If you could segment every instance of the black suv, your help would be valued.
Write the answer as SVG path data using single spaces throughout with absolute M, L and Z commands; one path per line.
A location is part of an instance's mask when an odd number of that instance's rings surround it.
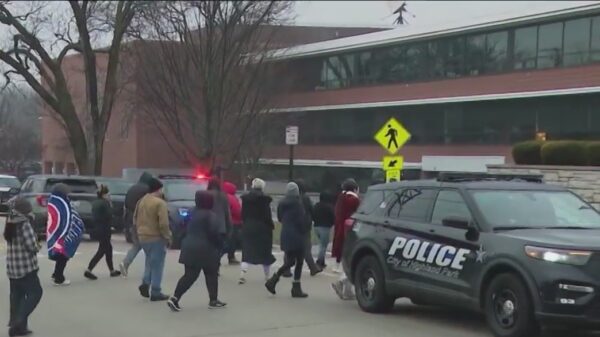
M 33 208 L 34 218 L 33 225 L 34 229 L 39 236 L 45 236 L 47 217 L 47 201 L 54 186 L 59 183 L 63 183 L 69 186 L 71 190 L 70 197 L 73 207 L 77 210 L 85 224 L 86 230 L 90 235 L 94 235 L 92 216 L 92 203 L 97 196 L 97 186 L 96 181 L 92 178 L 79 176 L 47 175 L 32 175 L 22 185 L 19 195 L 29 200 Z
M 541 326 L 570 326 L 597 328 L 600 324 L 600 213 L 579 197 L 563 187 L 544 184 L 541 176 L 442 173 L 437 180 L 390 183 L 371 187 L 354 218 L 354 223 L 346 238 L 344 249 L 343 268 L 355 286 L 358 305 L 367 312 L 382 312 L 392 309 L 396 298 L 405 297 L 417 304 L 445 305 L 482 311 L 490 328 L 497 337 L 528 337 L 537 335 Z

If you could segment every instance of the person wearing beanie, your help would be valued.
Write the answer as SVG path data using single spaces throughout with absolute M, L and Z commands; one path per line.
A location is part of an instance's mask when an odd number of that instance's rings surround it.
M 274 224 L 272 218 L 271 206 L 272 198 L 264 193 L 266 184 L 262 179 L 255 178 L 252 182 L 252 188 L 250 192 L 242 196 L 242 257 L 241 272 L 239 284 L 246 283 L 246 274 L 250 265 L 262 265 L 265 279 L 265 282 L 270 276 L 270 267 L 276 260 L 272 253 L 273 236 Z
M 140 177 L 137 183 L 130 187 L 126 193 L 124 205 L 124 218 L 125 230 L 129 233 L 133 245 L 132 246 L 119 266 L 122 276 L 127 277 L 128 273 L 128 268 L 141 250 L 142 249 L 137 238 L 137 231 L 133 219 L 133 215 L 137 205 L 141 198 L 148 193 L 148 184 L 153 175 L 147 172 L 143 172 Z
M 39 249 L 36 235 L 30 222 L 32 209 L 31 204 L 25 199 L 18 197 L 14 203 L 14 207 L 10 213 L 4 229 L 4 238 L 7 244 L 6 257 L 6 270 L 10 285 L 9 336 L 24 336 L 32 333 L 28 328 L 28 319 L 39 303 L 43 292 L 38 275 L 39 270 L 37 256 Z
M 106 261 L 111 277 L 116 277 L 121 275 L 121 272 L 114 270 L 113 261 L 113 248 L 111 244 L 112 216 L 113 215 L 111 202 L 109 196 L 109 188 L 105 185 L 101 185 L 97 192 L 98 197 L 92 204 L 92 215 L 94 226 L 93 231 L 95 232 L 95 236 L 98 240 L 99 244 L 96 254 L 92 258 L 84 275 L 87 278 L 91 280 L 97 280 L 97 276 L 93 274 L 93 270 L 102 257 L 105 257 Z
M 305 236 L 308 231 L 305 220 L 305 209 L 302 203 L 298 185 L 291 181 L 286 187 L 286 194 L 279 204 L 277 211 L 278 218 L 282 225 L 281 236 L 281 248 L 285 254 L 284 264 L 264 285 L 270 293 L 276 294 L 276 286 L 283 274 L 292 267 L 295 266 L 293 277 L 293 285 L 291 293 L 293 298 L 305 298 L 309 296 L 301 290 L 301 279 L 305 250 Z
M 169 225 L 168 207 L 162 196 L 162 184 L 157 178 L 152 178 L 148 180 L 148 192 L 139 202 L 134 213 L 134 220 L 140 245 L 146 256 L 146 260 L 142 284 L 138 287 L 142 297 L 148 298 L 152 301 L 164 301 L 168 300 L 169 296 L 162 293 L 161 286 L 167 247 L 172 243 L 172 235 Z

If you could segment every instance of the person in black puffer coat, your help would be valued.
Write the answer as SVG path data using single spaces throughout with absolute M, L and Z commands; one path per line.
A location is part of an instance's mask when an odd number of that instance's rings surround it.
M 98 197 L 92 204 L 92 213 L 94 224 L 95 235 L 99 242 L 98 250 L 92 258 L 84 275 L 87 278 L 91 280 L 97 280 L 97 276 L 92 273 L 92 271 L 99 261 L 105 256 L 106 261 L 111 277 L 116 277 L 121 275 L 121 272 L 114 270 L 113 259 L 113 248 L 111 244 L 112 215 L 113 213 L 111 203 L 109 199 L 109 191 L 106 185 L 101 185 L 97 193 Z
M 297 184 L 293 182 L 289 182 L 286 188 L 286 197 L 279 203 L 277 211 L 278 218 L 282 225 L 281 236 L 281 248 L 285 253 L 284 265 L 266 282 L 265 286 L 270 293 L 275 294 L 275 288 L 281 276 L 292 267 L 295 266 L 293 284 L 291 293 L 293 298 L 305 298 L 309 296 L 302 291 L 300 282 L 301 278 L 305 251 L 305 237 L 308 231 L 305 219 L 305 210 L 300 197 L 300 192 Z
M 181 309 L 179 302 L 184 294 L 194 283 L 198 279 L 200 272 L 204 272 L 206 284 L 209 295 L 209 308 L 223 308 L 227 304 L 218 300 L 218 276 L 219 262 L 222 252 L 223 239 L 220 225 L 221 223 L 213 210 L 214 197 L 213 193 L 206 191 L 197 191 L 195 197 L 196 208 L 192 211 L 192 215 L 182 242 L 179 262 L 185 266 L 185 273 L 179 280 L 173 296 L 169 298 L 167 304 L 174 311 L 180 311 Z

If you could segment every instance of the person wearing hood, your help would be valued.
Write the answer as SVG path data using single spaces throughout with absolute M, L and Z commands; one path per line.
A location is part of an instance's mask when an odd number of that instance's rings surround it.
M 152 179 L 152 175 L 147 172 L 143 172 L 137 183 L 131 186 L 127 191 L 124 203 L 124 222 L 126 230 L 130 235 L 133 244 L 127 253 L 126 256 L 119 266 L 120 272 L 125 278 L 128 274 L 128 269 L 131 264 L 138 254 L 142 249 L 137 236 L 137 231 L 133 220 L 133 216 L 138 203 L 148 192 L 148 182 Z
M 231 233 L 232 228 L 230 208 L 228 198 L 223 192 L 220 180 L 216 178 L 211 178 L 208 184 L 207 190 L 213 194 L 213 210 L 215 213 L 218 222 L 222 240 L 219 241 L 222 243 L 221 251 L 223 255 L 227 253 L 228 247 L 227 241 Z M 235 263 L 234 261 L 230 261 L 231 263 Z
M 295 266 L 293 277 L 293 285 L 291 293 L 293 298 L 305 298 L 309 296 L 301 290 L 301 279 L 305 250 L 305 237 L 308 231 L 305 219 L 305 209 L 302 202 L 298 185 L 293 182 L 289 182 L 286 188 L 286 195 L 280 202 L 277 209 L 278 219 L 282 225 L 281 236 L 280 240 L 281 244 L 281 248 L 285 254 L 284 264 L 264 285 L 270 293 L 276 294 L 276 286 L 283 274 L 292 267 Z
M 235 258 L 235 253 L 240 245 L 240 235 L 242 227 L 242 214 L 240 201 L 236 195 L 237 187 L 232 182 L 223 182 L 223 190 L 226 194 L 228 201 L 231 218 L 232 227 L 229 237 L 227 250 L 229 265 L 236 265 L 240 262 Z
M 49 259 L 55 262 L 55 267 L 52 276 L 55 286 L 68 286 L 71 282 L 65 278 L 64 271 L 69 260 L 74 257 L 83 236 L 85 230 L 83 222 L 77 211 L 72 208 L 69 196 L 70 192 L 70 188 L 66 184 L 60 183 L 52 187 L 52 192 L 49 198 L 47 207 L 48 219 L 46 231 L 46 236 Z
M 325 259 L 328 245 L 330 241 L 330 235 L 335 219 L 334 206 L 335 200 L 335 196 L 328 192 L 322 192 L 320 195 L 320 199 L 314 208 L 314 229 L 319 240 L 319 247 L 320 247 L 317 261 L 317 265 L 322 269 L 326 268 Z
M 206 191 L 198 191 L 195 195 L 195 202 L 196 206 L 192 213 L 190 221 L 183 239 L 180 254 L 179 262 L 185 266 L 185 272 L 178 282 L 173 296 L 169 298 L 167 304 L 174 311 L 179 312 L 181 309 L 179 302 L 183 296 L 195 282 L 202 271 L 204 272 L 205 280 L 209 296 L 209 309 L 224 308 L 227 304 L 218 300 L 218 276 L 219 262 L 221 255 L 221 233 L 219 220 L 213 210 L 214 194 Z
M 343 249 L 345 238 L 353 223 L 351 217 L 357 210 L 360 204 L 360 200 L 358 194 L 358 185 L 354 179 L 347 179 L 342 186 L 343 191 L 338 197 L 335 207 L 335 214 L 334 237 L 332 252 L 332 256 L 336 258 L 336 271 L 341 273 L 340 279 L 331 285 L 338 296 L 343 300 L 350 300 L 354 298 L 354 288 L 343 271 L 340 265 L 342 259 Z
M 92 204 L 92 218 L 93 216 L 95 234 L 98 239 L 99 243 L 97 251 L 90 261 L 88 267 L 83 276 L 91 280 L 97 280 L 97 276 L 93 274 L 93 270 L 102 257 L 105 257 L 108 269 L 111 277 L 117 277 L 121 275 L 120 271 L 114 270 L 113 261 L 113 248 L 111 242 L 111 234 L 113 213 L 112 206 L 109 196 L 109 188 L 105 185 L 101 185 L 97 192 L 98 197 Z
M 252 182 L 250 192 L 242 196 L 242 218 L 243 222 L 242 233 L 242 259 L 241 272 L 239 284 L 245 284 L 246 280 L 245 276 L 248 270 L 250 264 L 255 265 L 262 265 L 264 274 L 266 281 L 270 276 L 270 267 L 276 260 L 272 253 L 273 236 L 274 224 L 272 218 L 271 206 L 272 198 L 264 193 L 266 182 L 256 177 Z
M 39 269 L 37 255 L 39 248 L 36 235 L 31 225 L 32 207 L 28 201 L 19 197 L 14 202 L 14 207 L 9 216 L 4 229 L 4 238 L 7 244 L 6 259 L 6 270 L 10 285 L 10 299 L 9 336 L 24 336 L 32 333 L 28 328 L 28 318 L 40 302 L 43 292 L 38 275 Z

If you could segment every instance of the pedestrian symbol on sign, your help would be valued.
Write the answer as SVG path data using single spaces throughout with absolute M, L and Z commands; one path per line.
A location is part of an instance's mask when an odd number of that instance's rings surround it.
M 395 118 L 391 118 L 388 122 L 384 124 L 382 128 L 375 134 L 375 138 L 378 143 L 391 154 L 396 154 L 401 147 L 410 139 L 411 135 Z
M 397 130 L 393 128 L 391 124 L 388 124 L 388 130 L 386 134 L 386 137 L 388 137 L 388 143 L 387 148 L 389 151 L 392 147 L 392 144 L 396 145 L 395 146 L 395 148 L 399 148 L 397 140 L 398 131 Z

